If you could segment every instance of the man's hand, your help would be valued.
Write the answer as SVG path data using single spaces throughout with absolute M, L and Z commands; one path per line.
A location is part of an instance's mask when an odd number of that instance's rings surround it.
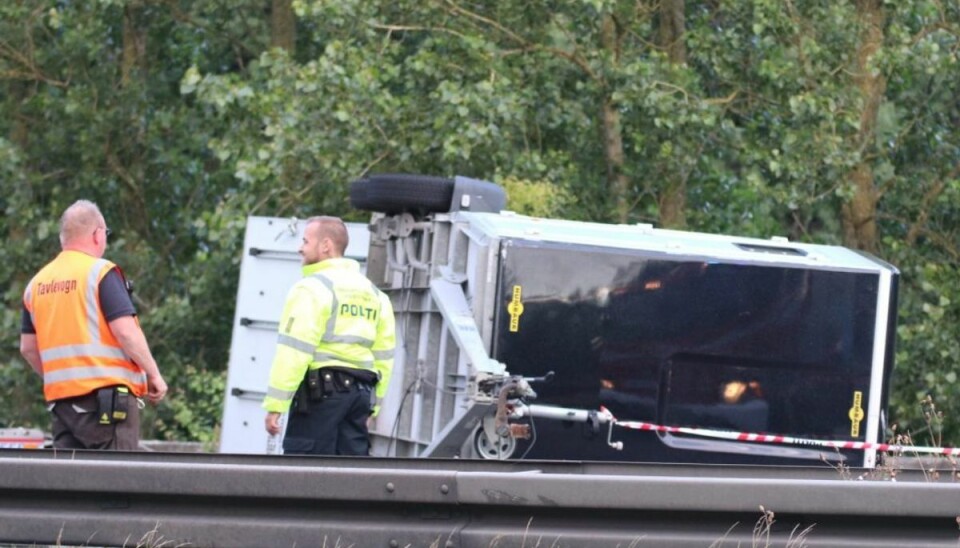
M 265 426 L 266 430 L 271 436 L 276 435 L 280 433 L 280 426 L 279 422 L 281 415 L 280 413 L 272 412 L 268 412 L 265 419 Z
M 109 322 L 110 329 L 120 344 L 126 356 L 139 367 L 146 374 L 148 389 L 145 397 L 151 404 L 156 404 L 165 397 L 168 388 L 150 351 L 147 343 L 139 324 L 134 316 L 122 316 Z
M 147 379 L 148 383 L 148 391 L 145 397 L 151 403 L 156 404 L 165 397 L 168 390 L 168 386 L 162 376 L 158 373 L 155 375 L 148 375 Z
M 371 412 L 367 419 L 366 423 L 368 431 L 373 429 L 375 427 L 378 414 L 379 414 L 380 406 L 378 405 L 373 405 L 371 408 Z

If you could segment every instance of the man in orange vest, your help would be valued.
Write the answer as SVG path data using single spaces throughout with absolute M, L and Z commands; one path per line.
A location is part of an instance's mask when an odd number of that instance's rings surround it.
M 156 404 L 166 395 L 167 388 L 138 322 L 126 281 L 119 267 L 103 258 L 110 232 L 100 211 L 92 201 L 79 200 L 65 210 L 60 221 L 61 253 L 36 274 L 24 291 L 20 353 L 43 379 L 45 399 L 51 412 L 54 448 L 136 450 L 139 444 L 139 397 Z

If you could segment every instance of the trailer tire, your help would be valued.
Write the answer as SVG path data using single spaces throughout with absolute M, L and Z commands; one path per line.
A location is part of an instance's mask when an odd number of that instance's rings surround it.
M 487 460 L 508 460 L 516 455 L 518 443 L 516 439 L 512 437 L 500 438 L 498 443 L 492 444 L 484 433 L 482 425 L 478 425 L 466 443 L 464 458 Z
M 454 179 L 430 176 L 409 174 L 377 174 L 353 182 L 350 186 L 350 200 L 353 207 L 363 210 L 384 212 L 390 214 L 405 212 L 433 213 L 450 211 L 454 188 Z

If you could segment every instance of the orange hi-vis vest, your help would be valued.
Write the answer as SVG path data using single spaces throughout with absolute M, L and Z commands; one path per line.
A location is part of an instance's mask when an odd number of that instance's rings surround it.
M 104 259 L 99 259 L 78 251 L 67 250 L 62 252 L 33 278 L 24 293 L 24 303 L 34 325 L 43 368 L 44 395 L 47 401 L 85 395 L 103 387 L 125 385 L 138 397 L 147 392 L 146 377 L 142 369 L 128 357 L 111 331 L 99 305 L 99 283 L 116 264 Z

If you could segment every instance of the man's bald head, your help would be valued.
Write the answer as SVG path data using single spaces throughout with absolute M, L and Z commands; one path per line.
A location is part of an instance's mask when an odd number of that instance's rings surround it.
M 89 237 L 96 229 L 106 225 L 103 216 L 96 204 L 88 200 L 78 200 L 65 210 L 60 221 L 60 238 L 61 246 L 65 247 L 78 241 L 82 238 Z
M 347 228 L 340 218 L 329 216 L 317 216 L 307 219 L 307 226 L 315 225 L 316 234 L 319 239 L 329 238 L 333 246 L 333 251 L 336 257 L 342 257 L 344 254 L 349 242 L 349 238 Z

